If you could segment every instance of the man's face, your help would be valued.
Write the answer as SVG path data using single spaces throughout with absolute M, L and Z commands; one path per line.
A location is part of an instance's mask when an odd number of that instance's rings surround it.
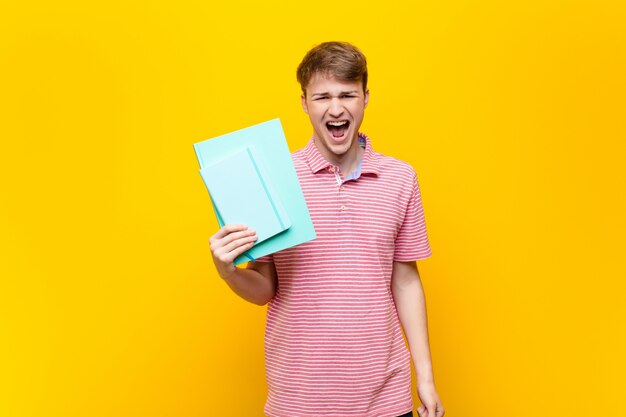
M 316 73 L 311 79 L 306 89 L 307 94 L 301 96 L 303 109 L 308 115 L 314 130 L 314 136 L 319 149 L 323 156 L 330 161 L 336 161 L 348 152 L 351 148 L 359 146 L 357 138 L 359 130 L 369 98 L 369 89 L 364 93 L 361 81 L 342 81 L 332 76 Z

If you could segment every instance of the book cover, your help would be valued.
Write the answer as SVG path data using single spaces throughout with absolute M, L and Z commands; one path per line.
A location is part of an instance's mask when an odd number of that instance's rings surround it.
M 200 173 L 208 189 L 213 203 L 222 224 L 244 224 L 256 231 L 259 243 L 289 228 L 291 223 L 278 196 L 275 192 L 265 173 L 264 163 L 259 155 L 255 155 L 254 147 L 247 147 L 201 169 Z

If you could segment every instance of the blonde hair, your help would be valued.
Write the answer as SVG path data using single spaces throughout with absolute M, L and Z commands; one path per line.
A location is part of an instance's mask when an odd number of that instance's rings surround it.
M 306 96 L 306 88 L 314 74 L 319 73 L 333 76 L 342 81 L 362 81 L 364 94 L 366 90 L 368 76 L 366 59 L 362 52 L 356 47 L 346 42 L 324 42 L 314 47 L 307 53 L 298 67 L 297 72 L 297 79 L 301 86 L 304 95 Z

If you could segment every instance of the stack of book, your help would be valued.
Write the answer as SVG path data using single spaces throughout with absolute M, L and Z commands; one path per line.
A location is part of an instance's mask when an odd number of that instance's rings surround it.
M 200 174 L 208 190 L 216 217 L 221 228 L 226 224 L 244 224 L 257 233 L 257 239 L 254 246 L 235 260 L 236 265 L 315 239 L 315 232 L 293 164 L 282 127 L 278 118 L 269 121 L 194 144 L 194 149 L 201 167 Z

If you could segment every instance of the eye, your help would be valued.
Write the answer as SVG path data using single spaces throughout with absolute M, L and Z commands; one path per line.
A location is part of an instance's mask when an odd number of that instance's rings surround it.
M 327 99 L 327 97 L 320 97 L 313 99 L 316 101 L 323 100 Z
M 341 97 L 346 98 L 353 98 L 356 96 L 352 95 L 344 95 Z

